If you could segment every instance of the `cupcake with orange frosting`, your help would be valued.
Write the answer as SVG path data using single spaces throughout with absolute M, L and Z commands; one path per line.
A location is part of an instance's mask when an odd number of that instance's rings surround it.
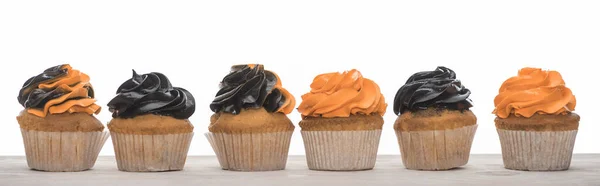
M 310 92 L 303 95 L 298 110 L 302 114 L 302 119 L 299 124 L 304 142 L 308 167 L 312 170 L 348 171 L 357 170 L 368 170 L 374 168 L 382 128 L 384 121 L 382 116 L 385 114 L 387 105 L 378 85 L 370 79 L 364 78 L 359 71 L 353 69 L 341 73 L 337 72 L 322 74 L 315 77 L 312 83 Z
M 401 152 L 403 164 L 407 169 L 426 170 L 446 170 L 462 166 L 468 163 L 472 143 L 477 127 L 477 118 L 470 109 L 473 103 L 469 97 L 471 93 L 456 77 L 455 72 L 448 68 L 441 66 L 432 71 L 424 71 L 413 74 L 398 91 L 394 101 L 394 112 L 399 115 L 394 125 Z
M 38 75 L 32 77 L 26 81 L 19 92 L 18 101 L 25 109 L 16 117 L 22 132 L 28 166 L 32 169 L 46 171 L 64 172 L 83 171 L 93 167 L 100 151 L 109 135 L 100 121 L 92 115 L 100 113 L 101 108 L 95 102 L 94 93 L 89 76 L 73 68 L 67 64 L 50 67 Z
M 501 142 L 504 165 L 506 169 L 537 171 L 547 171 L 564 170 L 569 169 L 580 118 L 574 111 L 576 104 L 576 100 L 571 90 L 565 86 L 565 82 L 559 72 L 550 70 L 543 70 L 539 68 L 524 68 L 519 71 L 518 75 L 510 78 L 502 84 L 497 95 L 494 100 L 495 108 L 493 112 L 496 116 L 495 123 Z
M 214 113 L 210 120 L 209 131 L 206 135 L 212 146 L 222 168 L 226 170 L 243 171 L 269 171 L 285 169 L 291 137 L 295 127 L 286 115 L 292 112 L 295 105 L 295 99 L 287 90 L 282 87 L 282 82 L 276 73 L 264 69 L 264 65 L 233 65 L 229 74 L 224 77 L 220 84 L 220 89 L 209 107 Z

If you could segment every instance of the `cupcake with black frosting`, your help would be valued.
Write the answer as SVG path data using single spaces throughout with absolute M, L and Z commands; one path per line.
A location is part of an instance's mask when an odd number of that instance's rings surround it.
M 472 102 L 469 98 L 470 92 L 456 77 L 455 72 L 448 68 L 439 66 L 433 71 L 426 71 L 415 73 L 407 81 L 397 92 L 394 102 L 394 113 L 399 116 L 394 125 L 400 147 L 403 162 L 406 168 L 421 170 L 446 170 L 462 166 L 467 164 L 473 139 L 477 128 L 477 118 L 468 108 L 472 107 Z
M 93 167 L 100 151 L 109 135 L 100 121 L 92 115 L 100 113 L 101 108 L 95 102 L 94 92 L 88 75 L 72 68 L 68 63 L 49 68 L 37 75 L 32 77 L 25 82 L 20 91 L 18 97 L 19 103 L 25 108 L 17 117 L 23 137 L 27 161 L 29 167 L 36 170 L 66 172 L 87 170 Z
M 209 131 L 206 135 L 214 150 L 223 169 L 239 171 L 262 171 L 281 170 L 285 169 L 291 136 L 295 127 L 286 115 L 294 109 L 295 99 L 286 89 L 282 88 L 282 83 L 276 73 L 265 70 L 263 65 L 236 65 L 231 67 L 230 73 L 224 77 L 220 84 L 220 88 L 209 108 L 214 112 L 210 120 Z
M 166 171 L 183 170 L 189 148 L 193 135 L 193 126 L 188 119 L 195 112 L 195 100 L 190 92 L 182 88 L 172 86 L 169 80 L 165 75 L 155 72 L 140 75 L 133 71 L 133 77 L 122 84 L 117 90 L 117 95 L 108 104 L 109 110 L 112 114 L 113 119 L 109 122 L 108 127 L 111 133 L 118 167 L 120 171 L 143 172 Z

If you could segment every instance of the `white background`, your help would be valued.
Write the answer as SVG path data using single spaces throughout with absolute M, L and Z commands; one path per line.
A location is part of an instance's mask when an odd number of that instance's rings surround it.
M 51 1 L 0 1 L 0 62 L 4 65 L 0 74 L 3 87 L 0 97 L 2 103 L 0 119 L 0 155 L 24 155 L 21 136 L 15 117 L 22 108 L 17 101 L 17 94 L 25 80 L 51 66 L 66 63 L 90 75 L 97 94 L 98 104 L 104 107 L 98 118 L 106 124 L 111 118 L 106 106 L 120 84 L 131 76 L 131 68 L 143 73 L 157 71 L 166 74 L 174 85 L 188 88 L 197 98 L 197 111 L 190 119 L 195 126 L 196 135 L 190 150 L 190 155 L 213 155 L 212 150 L 202 134 L 206 132 L 211 112 L 208 106 L 218 89 L 218 83 L 232 64 L 249 63 L 260 63 L 279 74 L 285 87 L 300 101 L 300 96 L 307 91 L 314 76 L 326 72 L 358 69 L 367 77 L 378 83 L 389 104 L 379 154 L 400 154 L 392 127 L 396 117 L 392 110 L 393 98 L 397 90 L 411 74 L 443 65 L 455 70 L 458 76 L 471 91 L 475 105 L 472 109 L 478 117 L 479 128 L 472 149 L 472 153 L 501 153 L 493 121 L 493 100 L 501 83 L 507 78 L 516 74 L 521 67 L 528 66 L 559 70 L 579 101 L 575 111 L 582 116 L 575 148 L 575 153 L 600 153 L 600 120 L 597 115 L 600 102 L 598 96 L 598 71 L 595 67 L 600 60 L 600 1 L 506 0 L 499 1 L 463 0 L 443 1 L 351 1 L 305 0 L 296 2 L 276 0 L 210 1 L 110 1 L 55 0 Z M 304 154 L 303 143 L 297 128 L 289 154 Z M 101 154 L 113 155 L 112 143 L 108 140 Z M 289 116 L 295 124 L 301 119 L 295 110 Z

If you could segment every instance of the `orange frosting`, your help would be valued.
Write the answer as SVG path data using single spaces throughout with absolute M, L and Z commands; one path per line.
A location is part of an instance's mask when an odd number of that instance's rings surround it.
M 323 74 L 316 76 L 311 85 L 311 91 L 302 96 L 302 102 L 299 106 L 298 110 L 303 116 L 332 118 L 335 117 L 348 117 L 351 115 L 363 114 L 365 115 L 378 114 L 382 116 L 385 114 L 387 105 L 378 85 L 370 79 L 364 78 L 359 71 L 354 69 L 341 73 L 336 72 Z
M 505 81 L 500 88 L 499 92 L 494 101 L 495 107 L 494 114 L 501 118 L 506 118 L 511 114 L 528 118 L 536 114 L 550 114 L 555 115 L 562 114 L 566 114 L 574 110 L 576 105 L 576 100 L 570 89 L 565 86 L 565 83 L 560 73 L 556 71 L 548 71 L 537 68 L 524 68 L 519 71 L 518 76 L 512 77 Z
M 89 76 L 77 70 L 72 69 L 71 65 L 64 65 L 61 69 L 67 69 L 67 74 L 44 83 L 40 83 L 37 88 L 47 90 L 58 89 L 64 92 L 64 94 L 57 98 L 48 101 L 44 106 L 43 110 L 32 108 L 27 109 L 28 112 L 40 117 L 44 117 L 48 114 L 75 113 L 81 112 L 91 114 L 98 114 L 102 108 L 95 103 L 95 99 L 88 97 L 89 90 L 93 88 L 89 82 Z
M 283 105 L 277 110 L 277 112 L 281 112 L 286 114 L 290 114 L 293 110 L 295 106 L 296 103 L 295 98 L 291 93 L 282 87 L 282 85 L 281 80 L 277 74 L 271 71 L 269 71 L 275 75 L 278 81 L 277 81 L 275 87 L 274 85 L 274 89 L 279 89 L 285 99 L 285 101 Z

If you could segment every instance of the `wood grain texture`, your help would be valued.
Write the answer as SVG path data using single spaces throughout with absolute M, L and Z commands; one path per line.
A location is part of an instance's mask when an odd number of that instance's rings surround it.
M 183 171 L 155 173 L 135 173 L 118 171 L 114 157 L 99 157 L 95 167 L 89 171 L 70 173 L 62 173 L 33 171 L 28 169 L 25 157 L 0 157 L 0 185 L 38 186 L 47 185 L 81 186 L 110 185 L 154 186 L 163 185 L 192 186 L 224 185 L 267 186 L 271 185 L 300 186 L 310 185 L 347 186 L 356 186 L 375 185 L 379 186 L 422 185 L 445 185 L 454 186 L 477 185 L 528 185 L 532 186 L 543 185 L 591 185 L 600 185 L 600 154 L 574 154 L 570 170 L 551 172 L 535 172 L 508 170 L 503 168 L 502 157 L 498 155 L 472 155 L 468 164 L 461 168 L 445 171 L 419 171 L 405 169 L 401 162 L 400 155 L 379 156 L 375 168 L 367 171 L 343 172 L 312 171 L 307 168 L 305 156 L 289 156 L 286 170 L 266 172 L 239 172 L 222 170 L 216 157 L 208 156 L 190 156 Z

